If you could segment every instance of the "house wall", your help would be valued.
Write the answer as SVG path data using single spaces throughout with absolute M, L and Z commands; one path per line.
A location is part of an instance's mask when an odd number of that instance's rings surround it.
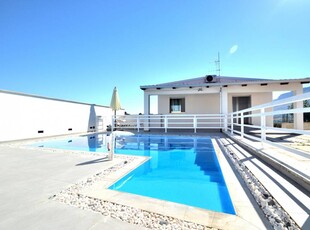
M 1 108 L 0 117 L 0 141 L 6 141 L 31 138 L 43 137 L 48 136 L 91 131 L 95 131 L 101 128 L 102 130 L 106 129 L 106 126 L 111 123 L 112 110 L 108 107 L 94 105 L 74 102 L 35 96 L 9 92 L 5 91 L 0 91 L 0 104 Z M 98 123 L 97 124 L 100 115 L 102 120 L 100 127 Z M 41 129 L 44 133 L 38 133 Z
M 159 95 L 158 98 L 158 113 L 161 114 L 169 114 L 170 112 L 169 108 L 170 98 L 185 98 L 185 114 L 215 114 L 220 113 L 220 98 L 219 94 L 201 94 L 199 95 Z
M 219 93 L 210 93 L 212 94 L 188 95 L 158 95 L 158 114 L 169 114 L 169 106 L 170 98 L 185 98 L 185 114 L 220 114 L 220 97 Z M 251 107 L 267 103 L 272 101 L 272 92 L 262 92 L 260 93 L 228 93 L 228 111 L 229 113 L 233 111 L 232 100 L 234 96 L 251 96 Z M 266 122 L 267 126 L 273 126 L 273 120 L 272 116 L 266 117 Z M 253 117 L 251 122 L 255 125 L 260 125 L 260 117 Z M 257 113 L 261 111 L 259 111 L 252 113 Z M 272 111 L 270 109 L 266 111 Z
M 159 95 L 158 98 L 158 114 L 169 114 L 169 102 L 170 96 L 168 95 Z M 181 96 L 180 97 L 181 99 Z

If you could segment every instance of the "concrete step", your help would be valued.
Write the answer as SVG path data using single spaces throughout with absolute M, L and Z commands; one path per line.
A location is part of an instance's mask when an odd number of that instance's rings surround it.
M 171 169 L 167 170 L 163 171 L 165 172 L 153 170 L 152 173 L 148 173 L 148 177 L 156 178 L 160 179 L 161 178 L 169 179 L 196 180 L 207 181 L 216 182 L 223 182 L 223 177 L 216 171 L 212 171 L 204 172 L 197 169 L 198 170 L 190 170 L 185 172 L 184 174 L 184 170 L 176 170 Z

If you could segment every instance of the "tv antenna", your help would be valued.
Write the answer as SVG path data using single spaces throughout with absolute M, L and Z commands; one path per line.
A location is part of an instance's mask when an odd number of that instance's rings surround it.
M 215 70 L 218 74 L 219 77 L 220 75 L 221 68 L 220 63 L 220 54 L 218 51 L 218 56 L 217 60 L 214 61 L 216 68 L 216 70 Z

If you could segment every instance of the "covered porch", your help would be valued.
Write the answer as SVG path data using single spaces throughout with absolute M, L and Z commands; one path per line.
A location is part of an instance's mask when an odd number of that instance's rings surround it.
M 303 94 L 303 85 L 309 83 L 310 79 L 278 80 L 251 79 L 224 77 L 217 77 L 211 82 L 206 82 L 204 78 L 200 78 L 149 86 L 141 86 L 141 89 L 144 90 L 144 115 L 150 115 L 150 97 L 155 96 L 158 98 L 157 109 L 158 107 L 158 115 L 177 118 L 181 119 L 188 116 L 193 116 L 193 127 L 198 127 L 199 120 L 205 124 L 207 117 L 216 117 L 220 127 L 224 128 L 227 127 L 227 119 L 224 119 L 228 114 L 264 104 L 273 102 L 273 94 L 276 92 L 292 92 L 293 95 L 299 95 Z M 261 120 L 259 116 L 247 116 L 243 118 L 243 123 L 257 126 L 261 125 Z M 303 130 L 303 113 L 296 113 L 294 116 L 293 128 Z M 287 104 L 286 108 L 303 109 L 303 101 L 298 102 L 294 102 L 293 107 L 291 104 Z M 266 126 L 273 127 L 274 117 L 269 115 L 266 119 Z M 265 112 L 270 112 L 277 109 L 273 107 L 268 107 Z M 257 114 L 261 112 L 254 110 L 247 113 Z M 214 119 L 209 122 L 216 122 Z M 204 119 L 198 119 L 202 117 L 203 115 Z M 188 122 L 187 118 L 184 122 Z M 147 132 L 147 127 L 144 128 Z M 240 118 L 238 118 L 241 124 Z

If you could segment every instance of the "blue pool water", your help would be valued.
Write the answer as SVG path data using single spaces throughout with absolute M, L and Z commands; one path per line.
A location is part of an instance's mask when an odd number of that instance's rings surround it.
M 68 150 L 76 150 L 83 151 L 98 152 L 107 153 L 107 149 L 106 145 L 107 135 L 105 134 L 90 134 L 92 135 L 87 135 L 66 139 L 56 140 L 44 142 L 39 142 L 32 145 L 33 146 L 49 148 L 63 149 Z
M 116 190 L 146 196 L 211 210 L 231 214 L 235 214 L 231 199 L 224 180 L 216 155 L 213 145 L 210 138 L 200 137 L 168 136 L 128 136 L 121 139 L 121 148 L 116 149 L 116 153 L 147 156 L 151 157 L 151 159 L 118 181 L 108 189 Z
M 204 137 L 172 136 L 146 135 L 138 135 L 134 136 L 127 136 L 117 137 L 115 154 L 120 154 L 146 156 L 150 157 L 150 160 L 131 172 L 111 186 L 109 189 L 141 195 L 179 203 L 210 210 L 232 214 L 235 214 L 231 199 L 228 191 L 210 138 Z M 107 153 L 106 143 L 107 137 L 105 134 L 92 134 L 66 140 L 61 140 L 38 143 L 34 146 L 54 148 Z

